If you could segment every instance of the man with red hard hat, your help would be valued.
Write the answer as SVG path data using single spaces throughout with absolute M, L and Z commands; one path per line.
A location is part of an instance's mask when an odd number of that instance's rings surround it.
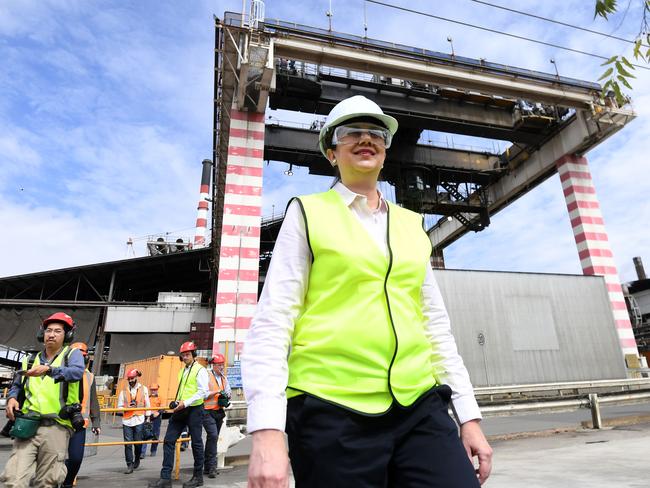
M 7 417 L 15 423 L 9 434 L 15 438 L 11 455 L 0 478 L 7 487 L 20 488 L 29 486 L 32 479 L 35 487 L 55 487 L 63 482 L 67 471 L 64 461 L 66 456 L 69 440 L 74 430 L 84 427 L 79 404 L 79 383 L 84 373 L 84 360 L 79 351 L 68 346 L 74 339 L 75 324 L 71 316 L 63 312 L 58 312 L 46 318 L 38 332 L 37 339 L 45 345 L 44 350 L 24 358 L 21 369 L 16 375 L 8 396 L 6 411 Z
M 138 379 L 142 374 L 136 369 L 129 369 L 126 374 L 128 385 L 120 392 L 118 400 L 117 408 L 132 408 L 141 407 L 141 409 L 122 412 L 123 436 L 125 442 L 136 441 L 143 441 L 144 422 L 152 413 L 148 410 L 150 404 L 147 387 L 141 384 Z M 142 444 L 129 445 L 124 445 L 125 451 L 125 457 L 127 468 L 123 473 L 130 474 L 139 467 L 142 450 Z
M 172 486 L 171 475 L 174 464 L 175 446 L 176 441 L 187 426 L 190 433 L 194 466 L 192 479 L 182 484 L 183 488 L 194 488 L 203 485 L 203 473 L 204 457 L 202 435 L 202 425 L 204 405 L 204 401 L 209 392 L 209 383 L 207 370 L 196 361 L 197 347 L 193 342 L 186 342 L 181 345 L 179 354 L 184 366 L 178 374 L 178 386 L 175 398 L 170 404 L 173 414 L 169 421 L 163 444 L 163 464 L 159 480 L 149 483 L 149 488 L 168 488 Z
M 225 358 L 222 354 L 217 353 L 210 358 L 209 362 L 212 367 L 208 370 L 209 382 L 209 394 L 204 403 L 203 426 L 206 431 L 207 435 L 204 454 L 204 474 L 207 474 L 209 478 L 215 478 L 217 474 L 217 443 L 220 431 L 225 415 L 224 408 L 228 406 L 231 395 L 231 388 L 224 372 Z

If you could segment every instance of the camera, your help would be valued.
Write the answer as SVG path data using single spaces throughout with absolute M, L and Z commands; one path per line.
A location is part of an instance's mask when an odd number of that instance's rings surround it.
M 70 405 L 67 405 L 60 410 L 59 415 L 60 418 L 66 420 L 70 420 L 72 426 L 75 431 L 78 431 L 84 429 L 85 421 L 81 412 L 81 406 L 78 402 Z
M 169 405 L 169 408 L 173 410 L 174 409 L 179 405 L 179 402 L 177 401 L 171 401 Z
M 230 404 L 230 400 L 228 396 L 226 395 L 225 391 L 221 390 L 218 394 L 217 404 L 223 408 L 227 408 Z
M 135 400 L 132 400 L 129 405 L 129 407 L 133 407 L 132 408 L 137 406 L 137 404 Z

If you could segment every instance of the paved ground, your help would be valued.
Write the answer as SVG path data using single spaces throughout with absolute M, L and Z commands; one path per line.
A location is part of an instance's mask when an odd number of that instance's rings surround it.
M 610 428 L 599 431 L 579 429 L 579 422 L 590 418 L 589 411 L 490 418 L 484 420 L 484 430 L 491 436 L 499 436 L 492 443 L 495 453 L 493 474 L 486 487 L 511 488 L 587 487 L 592 488 L 647 488 L 650 484 L 650 420 L 650 402 L 634 406 L 605 408 L 602 415 L 606 419 L 634 415 L 647 423 Z M 101 447 L 97 456 L 86 458 L 82 467 L 77 486 L 81 488 L 92 487 L 145 487 L 148 481 L 158 477 L 162 456 L 162 449 L 156 458 L 147 457 L 137 471 L 131 475 L 121 474 L 125 467 L 122 447 Z M 205 487 L 246 488 L 246 465 L 223 471 L 215 480 L 205 479 Z M 181 481 L 190 479 L 192 459 L 190 450 L 181 454 Z M 101 440 L 120 440 L 121 430 L 117 421 L 115 427 L 106 424 Z M 4 466 L 11 449 L 11 442 L 0 437 L 0 465 Z M 234 456 L 242 456 L 249 452 L 250 442 L 246 439 L 228 452 Z M 507 440 L 502 438 L 522 432 L 542 431 L 546 433 Z M 559 433 L 549 433 L 554 428 L 566 431 Z

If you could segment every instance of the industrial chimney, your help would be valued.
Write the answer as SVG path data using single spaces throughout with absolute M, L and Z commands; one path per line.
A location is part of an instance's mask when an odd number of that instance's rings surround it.
M 647 278 L 642 261 L 641 257 L 633 257 L 633 261 L 636 271 L 638 279 L 639 280 L 646 280 Z
M 202 247 L 205 246 L 205 238 L 207 226 L 208 210 L 209 206 L 208 203 L 210 182 L 211 180 L 212 160 L 205 159 L 202 163 L 202 174 L 200 190 L 200 196 L 198 204 L 198 211 L 196 223 L 196 228 L 194 240 L 194 248 Z

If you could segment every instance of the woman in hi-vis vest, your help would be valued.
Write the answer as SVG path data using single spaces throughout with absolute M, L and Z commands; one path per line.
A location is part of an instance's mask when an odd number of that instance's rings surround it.
M 288 206 L 255 316 L 247 336 L 242 363 L 243 382 L 248 405 L 248 432 L 252 432 L 253 444 L 248 474 L 250 488 L 288 487 L 289 457 L 297 488 L 342 487 L 366 488 L 477 487 L 490 475 L 492 452 L 479 425 L 481 416 L 466 369 L 458 353 L 442 298 L 430 265 L 431 243 L 423 228 L 422 216 L 386 201 L 377 189 L 378 178 L 398 123 L 367 98 L 355 95 L 334 106 L 319 136 L 320 149 L 340 176 L 328 192 L 296 198 Z M 447 412 L 451 402 L 458 419 L 461 434 Z M 288 434 L 289 456 L 285 447 L 284 431 Z

